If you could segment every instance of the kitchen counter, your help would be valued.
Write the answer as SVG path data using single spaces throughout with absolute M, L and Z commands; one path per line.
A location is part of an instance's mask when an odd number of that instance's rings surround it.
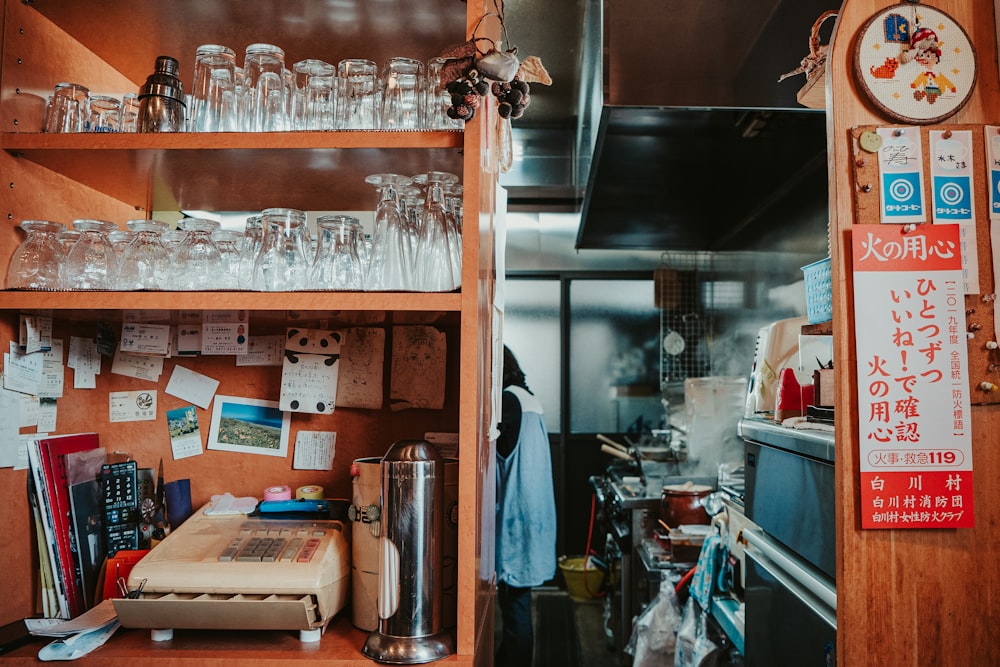
M 788 428 L 770 420 L 753 418 L 743 418 L 738 425 L 739 434 L 745 439 L 758 442 L 823 461 L 834 463 L 835 445 L 833 432 L 826 431 Z

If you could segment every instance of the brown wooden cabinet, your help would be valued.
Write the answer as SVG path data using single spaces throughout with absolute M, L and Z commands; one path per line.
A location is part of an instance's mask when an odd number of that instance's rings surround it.
M 434 169 L 460 174 L 465 185 L 462 290 L 451 293 L 50 292 L 0 292 L 0 338 L 16 341 L 19 312 L 33 308 L 52 311 L 55 337 L 92 336 L 99 323 L 118 324 L 133 310 L 161 311 L 163 321 L 175 321 L 181 310 L 250 310 L 251 333 L 282 333 L 290 322 L 310 326 L 431 324 L 446 332 L 448 345 L 446 398 L 444 410 L 374 411 L 339 409 L 329 416 L 293 414 L 292 435 L 299 429 L 337 431 L 335 470 L 325 473 L 292 470 L 291 461 L 213 451 L 178 461 L 172 460 L 163 412 L 183 403 L 163 391 L 176 360 L 167 360 L 158 384 L 160 418 L 154 422 L 109 423 L 107 392 L 151 387 L 150 383 L 111 374 L 107 359 L 96 390 L 72 390 L 71 376 L 58 406 L 58 433 L 97 430 L 106 449 L 128 452 L 143 466 L 156 466 L 162 456 L 166 479 L 190 478 L 196 506 L 220 491 L 259 496 L 268 485 L 321 483 L 332 497 L 351 497 L 349 466 L 356 457 L 381 456 L 396 439 L 437 431 L 459 433 L 459 510 L 457 655 L 447 661 L 465 665 L 492 661 L 492 522 L 482 520 L 484 507 L 492 511 L 493 480 L 489 476 L 495 268 L 493 238 L 496 176 L 489 147 L 497 115 L 485 107 L 464 132 L 319 132 L 128 135 L 40 134 L 46 97 L 58 81 L 76 81 L 99 93 L 136 92 L 161 53 L 178 58 L 185 89 L 190 89 L 195 48 L 202 43 L 226 44 L 239 53 L 251 42 L 268 42 L 284 47 L 288 64 L 310 57 L 334 63 L 351 56 L 381 61 L 399 54 L 425 60 L 462 41 L 493 4 L 482 0 L 440 0 L 330 3 L 317 0 L 128 2 L 59 0 L 5 1 L 0 81 L 0 167 L 4 189 L 0 253 L 4 265 L 22 238 L 16 227 L 22 220 L 96 218 L 118 222 L 173 210 L 255 210 L 275 206 L 314 210 L 371 210 L 375 191 L 363 181 L 367 174 L 381 172 L 415 174 Z M 290 633 L 178 632 L 169 647 L 153 644 L 145 630 L 120 631 L 107 645 L 82 661 L 88 664 L 116 664 L 126 659 L 171 664 L 207 662 L 365 664 L 360 651 L 367 634 L 352 627 L 348 613 L 339 615 L 317 646 L 304 646 Z M 23 470 L 1 469 L 0 474 L 0 528 L 5 536 L 0 549 L 0 624 L 35 613 L 38 565 Z M 281 369 L 236 367 L 231 357 L 202 357 L 181 362 L 220 381 L 219 394 L 275 399 Z M 35 663 L 39 644 L 18 649 L 6 661 L 13 664 Z M 211 411 L 198 410 L 204 436 L 211 418 Z

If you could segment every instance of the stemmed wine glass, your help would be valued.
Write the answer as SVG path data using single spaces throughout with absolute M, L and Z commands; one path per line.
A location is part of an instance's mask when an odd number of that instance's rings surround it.
M 410 184 L 411 178 L 395 174 L 375 174 L 366 177 L 366 182 L 375 186 L 379 192 L 379 199 L 376 210 L 372 247 L 366 282 L 367 289 L 373 291 L 411 290 L 415 287 L 409 249 L 409 240 L 401 213 L 398 198 L 400 189 Z
M 461 269 L 456 274 L 452 259 L 453 253 L 451 246 L 456 242 L 449 230 L 449 224 L 445 207 L 444 186 L 459 182 L 456 175 L 444 172 L 431 171 L 414 177 L 413 182 L 426 186 L 425 200 L 421 223 L 415 266 L 415 273 L 419 289 L 430 292 L 451 291 L 461 285 Z

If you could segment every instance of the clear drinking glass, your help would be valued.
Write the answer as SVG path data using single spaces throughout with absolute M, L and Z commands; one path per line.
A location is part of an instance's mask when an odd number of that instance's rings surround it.
M 337 75 L 337 129 L 346 130 L 369 130 L 378 128 L 378 68 L 374 62 L 366 59 L 345 59 L 338 62 Z
M 121 109 L 121 121 L 120 132 L 133 133 L 138 131 L 138 122 L 139 102 L 137 93 L 127 93 L 122 96 Z
M 283 131 L 288 129 L 287 118 L 287 94 L 284 71 L 285 52 L 278 46 L 262 43 L 256 43 L 247 46 L 244 63 L 244 95 L 246 102 L 246 130 L 259 132 L 270 131 Z
M 457 182 L 458 177 L 452 174 L 437 171 L 415 176 L 414 182 L 426 185 L 425 202 L 421 218 L 421 225 L 414 272 L 419 290 L 431 292 L 450 291 L 460 286 L 461 273 L 455 274 L 452 263 L 451 236 L 446 212 L 443 187 L 448 184 Z
M 89 89 L 81 85 L 67 82 L 59 82 L 55 87 L 50 104 L 47 109 L 44 131 L 50 133 L 58 133 L 81 132 L 85 131 L 88 118 Z
M 312 289 L 331 290 L 362 290 L 364 286 L 364 268 L 358 253 L 358 237 L 361 231 L 360 221 L 355 217 L 343 215 L 332 215 L 317 217 L 318 240 L 316 257 L 310 271 L 309 284 Z
M 219 229 L 212 233 L 212 238 L 222 257 L 222 268 L 220 288 L 234 290 L 239 288 L 240 254 L 240 248 L 243 236 L 242 232 L 234 230 L 227 230 Z
M 72 221 L 73 228 L 81 233 L 79 238 L 67 255 L 65 263 L 64 280 L 66 288 L 73 290 L 108 290 L 114 288 L 117 275 L 117 256 L 107 236 L 117 228 L 113 222 L 85 219 Z
M 442 58 L 435 58 L 428 61 L 426 70 L 427 74 L 427 81 L 425 85 L 427 100 L 426 108 L 427 118 L 426 122 L 428 129 L 437 130 L 464 130 L 464 120 L 449 117 L 446 112 L 451 106 L 451 96 L 446 87 L 449 82 L 441 80 L 441 71 L 447 61 Z
M 378 291 L 415 290 L 410 254 L 409 239 L 401 214 L 398 198 L 398 190 L 410 184 L 411 178 L 394 174 L 377 174 L 366 177 L 366 182 L 377 187 L 379 194 L 379 199 L 376 210 L 371 254 L 365 283 L 368 290 Z
M 239 285 L 241 289 L 249 290 L 253 289 L 253 280 L 255 263 L 263 241 L 263 225 L 261 215 L 247 217 L 240 250 Z
M 381 75 L 380 124 L 380 130 L 418 130 L 424 128 L 425 94 L 426 77 L 424 64 L 420 61 L 411 58 L 395 57 L 385 61 Z
M 306 251 L 308 241 L 305 233 L 306 215 L 304 211 L 282 208 L 270 208 L 262 211 L 263 236 L 261 248 L 254 265 L 253 286 L 256 291 L 293 291 L 305 289 L 310 264 Z
M 336 68 L 332 65 L 321 60 L 307 59 L 293 64 L 294 80 L 294 94 L 292 100 L 292 125 L 294 130 L 331 130 L 335 128 L 336 118 L 335 114 Z
M 203 44 L 197 48 L 195 56 L 195 67 L 191 100 L 190 118 L 192 131 L 201 132 L 222 132 L 235 131 L 237 127 L 236 72 L 235 52 L 227 46 L 215 44 Z
M 212 239 L 212 235 L 221 225 L 216 221 L 197 218 L 185 218 L 178 222 L 178 228 L 185 232 L 184 238 L 177 247 L 172 259 L 171 282 L 175 290 L 211 290 L 218 289 L 222 280 L 223 263 L 221 254 Z
M 87 131 L 94 133 L 121 132 L 121 120 L 122 116 L 121 101 L 115 97 L 104 95 L 92 95 L 89 99 L 89 113 L 87 127 Z
M 13 255 L 8 266 L 6 285 L 8 289 L 47 290 L 56 290 L 64 288 L 61 277 L 64 259 L 64 251 L 57 236 L 66 228 L 62 223 L 39 220 L 23 220 L 19 226 L 27 235 Z
M 67 256 L 81 236 L 80 232 L 74 229 L 66 229 L 58 234 L 58 240 L 62 248 L 64 257 Z
M 452 262 L 452 271 L 459 284 L 461 280 L 462 252 L 463 187 L 456 182 L 444 186 L 446 218 L 448 222 L 449 244 Z
M 118 289 L 125 291 L 148 290 L 163 290 L 169 288 L 170 270 L 170 254 L 161 241 L 161 234 L 169 228 L 167 223 L 155 220 L 129 220 L 126 224 L 135 237 L 122 254 L 118 274 Z

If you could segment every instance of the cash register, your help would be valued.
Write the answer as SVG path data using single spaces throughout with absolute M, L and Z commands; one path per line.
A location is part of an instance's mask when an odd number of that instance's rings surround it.
M 128 597 L 113 600 L 122 627 L 152 628 L 154 640 L 169 639 L 173 629 L 299 630 L 302 641 L 317 641 L 330 620 L 345 606 L 349 594 L 350 558 L 344 522 L 334 519 L 329 501 L 289 502 L 288 506 L 261 503 L 252 514 L 210 514 L 211 503 L 201 508 L 134 565 L 127 580 Z

